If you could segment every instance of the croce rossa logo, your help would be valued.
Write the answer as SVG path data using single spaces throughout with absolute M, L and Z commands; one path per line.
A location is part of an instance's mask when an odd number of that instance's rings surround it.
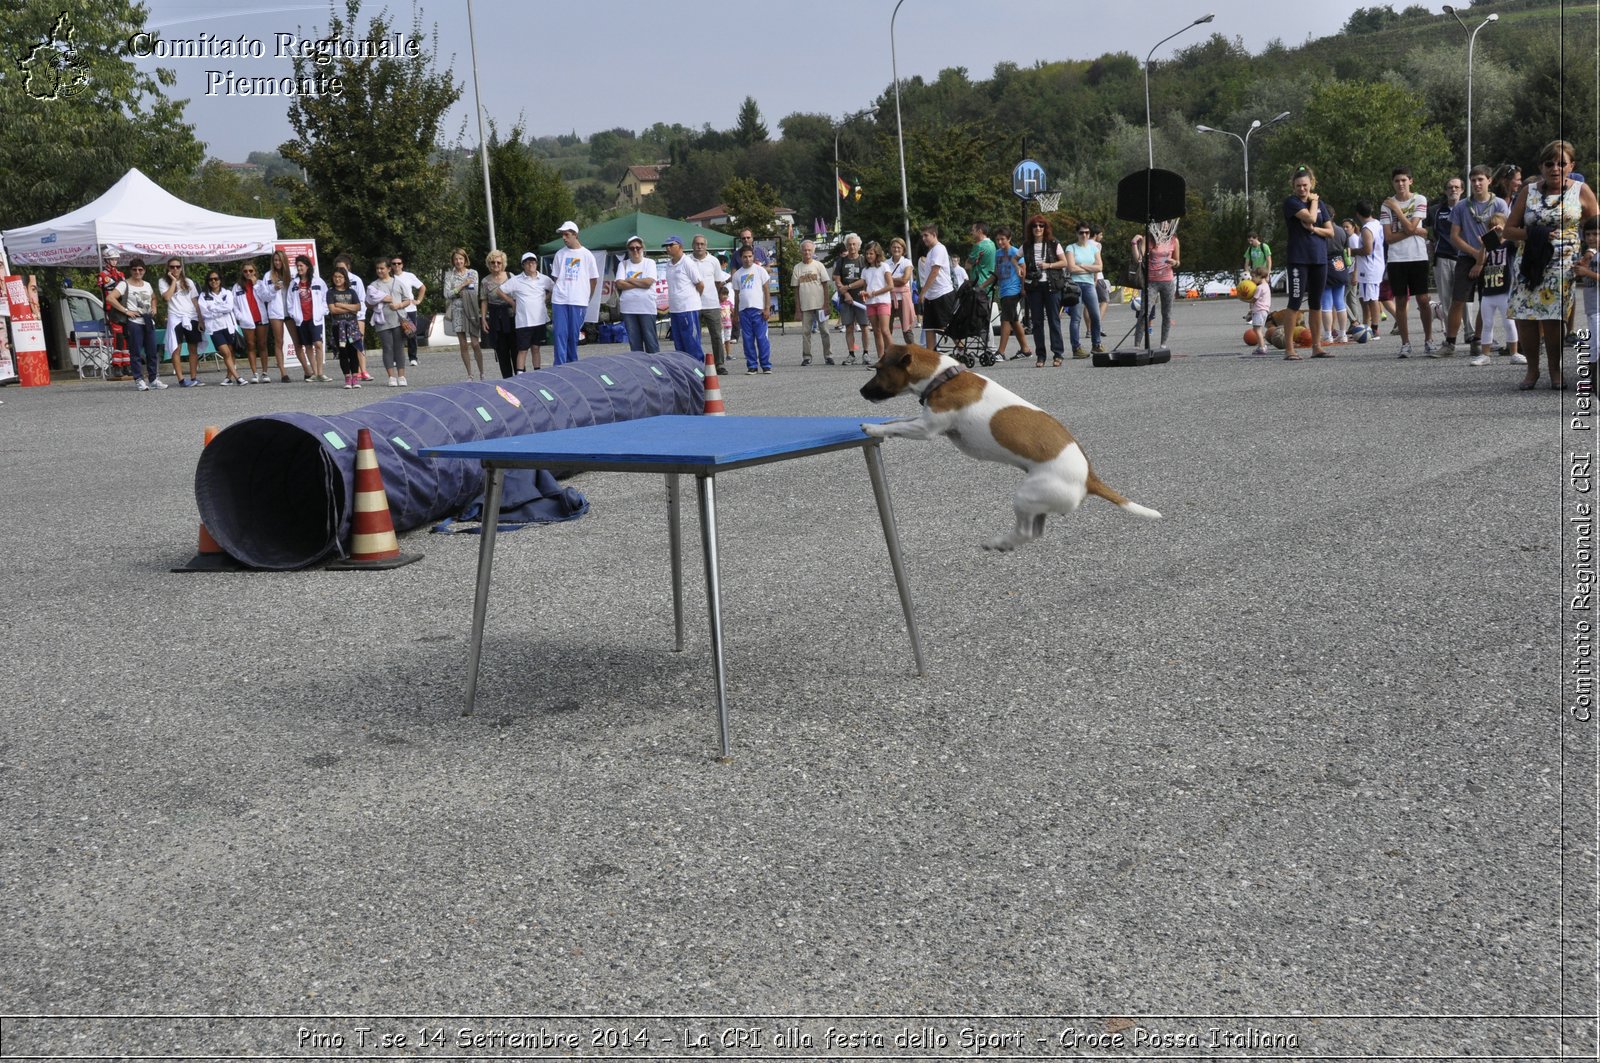
M 32 98 L 43 101 L 71 99 L 83 91 L 87 84 L 87 67 L 80 58 L 75 41 L 76 29 L 70 14 L 63 11 L 55 21 L 47 38 L 31 47 L 20 65 L 24 78 L 24 91 Z

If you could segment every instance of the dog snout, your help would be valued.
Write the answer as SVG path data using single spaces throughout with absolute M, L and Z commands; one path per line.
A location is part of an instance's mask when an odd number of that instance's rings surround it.
M 868 401 L 876 403 L 885 401 L 893 397 L 892 393 L 873 380 L 869 382 L 860 389 L 861 396 Z

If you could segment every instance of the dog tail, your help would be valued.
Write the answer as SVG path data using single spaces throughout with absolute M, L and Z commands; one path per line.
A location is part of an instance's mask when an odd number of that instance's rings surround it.
M 1088 493 L 1099 496 L 1116 505 L 1129 514 L 1146 519 L 1161 519 L 1162 515 L 1158 511 L 1131 501 L 1101 481 L 1091 468 L 1088 475 L 1086 487 Z

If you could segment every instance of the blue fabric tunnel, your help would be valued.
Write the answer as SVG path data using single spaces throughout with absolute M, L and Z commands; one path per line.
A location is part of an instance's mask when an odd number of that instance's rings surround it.
M 702 363 L 678 352 L 593 357 L 503 380 L 407 390 L 383 401 L 337 416 L 284 413 L 246 419 L 224 429 L 202 452 L 196 474 L 196 498 L 202 520 L 221 548 L 243 564 L 266 569 L 297 569 L 344 552 L 353 503 L 357 430 L 370 428 L 395 530 L 401 533 L 457 513 L 483 493 L 482 467 L 472 462 L 421 458 L 418 452 L 428 447 L 669 414 L 703 414 L 704 384 Z

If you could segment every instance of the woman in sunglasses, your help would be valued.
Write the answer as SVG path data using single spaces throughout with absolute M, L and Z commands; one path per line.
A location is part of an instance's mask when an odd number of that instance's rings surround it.
M 224 288 L 221 275 L 216 269 L 208 271 L 199 302 L 205 330 L 209 334 L 213 346 L 223 361 L 226 373 L 222 386 L 236 386 L 248 383 L 237 374 L 233 353 L 234 338 L 237 324 L 233 291 Z

